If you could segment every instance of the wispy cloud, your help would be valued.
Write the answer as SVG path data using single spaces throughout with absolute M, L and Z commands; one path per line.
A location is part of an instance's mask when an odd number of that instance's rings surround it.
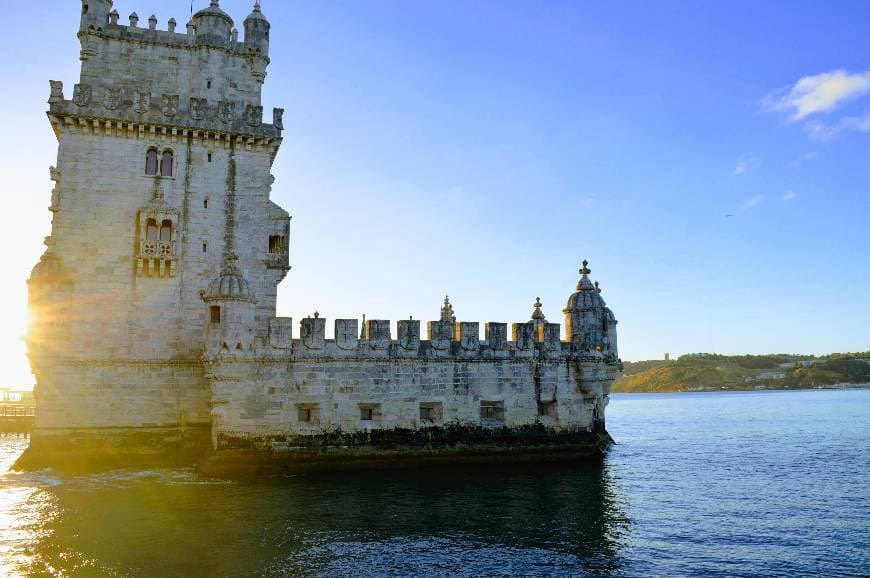
M 757 168 L 761 164 L 761 160 L 757 156 L 751 155 L 744 155 L 738 158 L 733 175 L 739 176 Z
M 819 151 L 813 151 L 801 155 L 789 163 L 788 167 L 793 168 L 811 160 L 815 159 L 819 157 Z
M 854 131 L 870 133 L 870 112 L 866 112 L 863 116 L 844 117 L 835 122 L 810 121 L 805 124 L 805 128 L 810 135 L 819 140 L 828 140 L 836 136 L 845 131 Z
M 764 195 L 757 194 L 750 198 L 741 206 L 741 210 L 748 210 L 756 206 L 761 203 L 764 199 Z
M 781 199 L 783 202 L 787 202 L 792 200 L 796 197 L 796 193 L 792 191 L 786 191 L 788 192 L 784 193 Z
M 819 74 L 802 77 L 788 90 L 787 94 L 778 98 L 770 95 L 764 99 L 766 103 L 776 109 L 788 111 L 792 120 L 800 120 L 814 114 L 832 110 L 844 101 L 853 98 L 870 91 L 870 71 L 855 73 L 850 73 L 844 70 L 835 70 Z

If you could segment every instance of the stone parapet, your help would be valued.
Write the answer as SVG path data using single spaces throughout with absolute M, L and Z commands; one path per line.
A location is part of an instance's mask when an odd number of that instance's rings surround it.
M 280 140 L 283 127 L 283 109 L 273 109 L 273 124 L 262 123 L 263 108 L 258 105 L 223 101 L 209 102 L 205 99 L 192 97 L 183 102 L 180 95 L 156 95 L 127 88 L 94 87 L 86 84 L 77 84 L 74 99 L 64 100 L 62 83 L 55 81 L 52 85 L 52 96 L 49 101 L 49 119 L 81 119 L 87 124 L 104 121 L 112 121 L 118 125 L 137 131 L 153 127 L 163 130 L 179 131 L 184 130 L 235 136 L 248 136 L 261 139 Z

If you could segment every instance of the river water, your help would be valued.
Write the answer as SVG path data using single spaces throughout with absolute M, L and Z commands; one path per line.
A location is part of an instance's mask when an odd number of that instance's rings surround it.
M 29 473 L 8 472 L 9 466 L 28 443 L 26 437 L 0 436 L 0 575 L 105 576 L 583 575 L 654 576 L 857 576 L 870 574 L 870 390 L 614 395 L 607 411 L 608 428 L 618 443 L 602 464 L 520 467 L 453 468 L 422 471 L 350 473 L 236 481 L 203 478 L 191 470 L 120 471 L 67 477 L 51 470 Z

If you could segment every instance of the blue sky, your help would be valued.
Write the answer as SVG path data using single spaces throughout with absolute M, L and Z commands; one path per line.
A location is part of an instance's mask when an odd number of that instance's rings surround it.
M 578 262 L 586 257 L 619 321 L 621 357 L 633 360 L 700 351 L 731 353 L 797 352 L 814 353 L 870 349 L 870 191 L 870 4 L 863 2 L 586 2 L 365 1 L 265 2 L 262 9 L 272 23 L 271 65 L 264 90 L 264 105 L 285 107 L 285 142 L 274 166 L 274 198 L 292 213 L 291 271 L 279 290 L 279 313 L 297 318 L 318 310 L 324 317 L 436 318 L 443 294 L 449 293 L 461 320 L 522 321 L 540 294 L 549 320 L 562 323 L 561 309 L 577 281 Z M 24 282 L 48 232 L 50 184 L 47 167 L 54 162 L 57 146 L 44 115 L 50 77 L 74 84 L 78 69 L 77 3 L 60 1 L 9 5 L 3 55 L 8 82 L 1 87 L 8 202 L 15 198 L 16 224 L 3 230 L 4 243 L 17 249 L 7 261 L 5 306 L 13 326 L 2 343 L 18 351 L 26 298 Z M 116 0 L 122 23 L 134 9 L 143 21 L 155 12 L 163 29 L 170 15 L 183 24 L 190 6 L 184 1 Z M 251 2 L 223 0 L 220 5 L 241 24 Z

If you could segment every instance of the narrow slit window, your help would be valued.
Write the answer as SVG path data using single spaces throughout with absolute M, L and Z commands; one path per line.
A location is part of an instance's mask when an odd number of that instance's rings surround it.
M 173 173 L 173 163 L 174 157 L 171 151 L 168 150 L 163 153 L 162 157 L 161 168 L 161 176 L 167 177 L 171 177 Z
M 160 242 L 170 242 L 172 239 L 172 222 L 169 220 L 164 220 L 161 225 L 160 232 Z
M 202 252 L 205 253 L 207 252 L 207 242 L 203 242 L 202 245 Z
M 210 152 L 208 153 L 207 154 L 207 160 L 210 164 L 212 161 L 212 153 Z
M 206 209 L 208 208 L 208 202 L 209 200 L 207 196 L 203 201 L 203 208 Z
M 158 172 L 158 152 L 153 149 L 147 151 L 146 155 L 145 172 L 146 176 L 156 176 Z
M 158 236 L 157 222 L 153 219 L 148 219 L 146 226 L 146 237 L 145 237 L 147 241 L 156 241 Z

